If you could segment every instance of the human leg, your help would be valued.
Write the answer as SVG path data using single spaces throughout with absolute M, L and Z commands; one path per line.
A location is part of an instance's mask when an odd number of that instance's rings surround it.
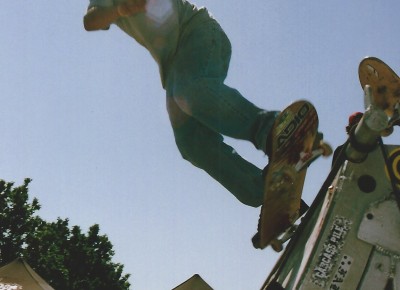
M 195 166 L 204 170 L 228 190 L 240 201 L 245 204 L 253 207 L 257 207 L 261 205 L 263 200 L 263 180 L 261 170 L 241 157 L 232 147 L 223 142 L 223 136 L 207 127 L 192 117 L 183 112 L 171 97 L 167 97 L 167 106 L 177 146 L 183 158 L 191 163 Z
M 183 39 L 171 68 L 167 83 L 167 90 L 183 112 L 191 116 L 209 128 L 226 136 L 251 141 L 257 149 L 265 150 L 267 136 L 278 113 L 277 111 L 266 111 L 256 106 L 241 95 L 239 91 L 228 86 L 224 82 L 227 75 L 231 53 L 231 44 L 222 29 L 216 21 L 211 21 L 204 26 L 193 28 L 190 34 Z
M 171 65 L 167 79 L 167 102 L 170 119 L 172 124 L 177 145 L 183 157 L 194 165 L 204 170 L 226 188 L 243 203 L 254 207 L 261 206 L 263 199 L 263 180 L 261 170 L 241 157 L 233 148 L 224 143 L 222 135 L 250 141 L 258 148 L 265 152 L 267 136 L 278 113 L 274 111 L 269 112 L 259 108 L 247 100 L 236 90 L 224 84 L 229 64 L 231 50 L 229 40 L 216 22 L 211 23 L 196 29 L 182 41 L 174 61 Z

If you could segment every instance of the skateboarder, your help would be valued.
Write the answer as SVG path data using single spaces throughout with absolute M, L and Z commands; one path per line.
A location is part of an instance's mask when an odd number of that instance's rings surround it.
M 279 112 L 263 110 L 246 99 L 236 90 L 223 83 L 227 75 L 231 53 L 231 45 L 223 30 L 206 8 L 199 8 L 185 0 L 91 0 L 84 20 L 84 26 L 87 31 L 108 29 L 111 24 L 115 24 L 149 51 L 159 67 L 162 85 L 166 92 L 167 108 L 174 134 L 176 143 L 183 158 L 205 171 L 232 193 L 238 200 L 247 205 L 257 207 L 263 203 L 263 185 L 262 170 L 239 156 L 234 149 L 223 142 L 223 135 L 252 142 L 257 149 L 267 152 L 267 137 L 275 119 Z

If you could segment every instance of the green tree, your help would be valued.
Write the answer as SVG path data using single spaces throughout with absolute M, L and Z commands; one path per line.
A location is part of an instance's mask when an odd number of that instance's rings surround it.
M 26 178 L 23 185 L 19 187 L 13 187 L 14 183 L 7 183 L 0 179 L 0 263 L 4 264 L 23 254 L 23 250 L 26 245 L 26 240 L 29 239 L 32 234 L 41 222 L 41 219 L 34 215 L 35 212 L 41 208 L 37 199 L 33 199 L 32 203 L 28 203 L 28 186 L 31 180 Z
M 97 224 L 91 226 L 86 234 L 77 226 L 69 227 L 69 220 L 59 218 L 54 222 L 46 222 L 34 213 L 40 209 L 40 205 L 37 199 L 29 203 L 28 186 L 31 180 L 27 178 L 21 187 L 13 187 L 14 183 L 6 183 L 0 179 L 0 260 L 1 264 L 7 263 L 19 256 L 23 256 L 34 269 L 57 290 L 102 290 L 109 289 L 122 290 L 129 289 L 130 285 L 128 281 L 130 274 L 123 274 L 123 265 L 111 262 L 114 255 L 113 247 L 107 236 L 99 234 L 100 228 Z

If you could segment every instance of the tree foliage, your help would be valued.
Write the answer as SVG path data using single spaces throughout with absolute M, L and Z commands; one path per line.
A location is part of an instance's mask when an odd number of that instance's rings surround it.
M 27 178 L 22 186 L 16 187 L 11 183 L 0 180 L 0 264 L 4 265 L 21 256 L 54 288 L 58 290 L 102 290 L 109 289 L 122 290 L 129 289 L 130 285 L 128 281 L 130 274 L 123 274 L 124 265 L 112 262 L 114 254 L 113 247 L 107 236 L 99 234 L 100 228 L 97 224 L 90 227 L 87 233 L 83 233 L 79 226 L 70 227 L 69 220 L 59 218 L 54 222 L 47 222 L 35 214 L 41 207 L 36 197 L 29 203 L 28 187 L 31 180 Z

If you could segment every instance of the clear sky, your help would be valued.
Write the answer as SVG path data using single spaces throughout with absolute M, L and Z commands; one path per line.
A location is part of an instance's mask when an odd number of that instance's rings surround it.
M 144 290 L 171 289 L 198 272 L 214 289 L 259 289 L 279 256 L 268 249 L 263 251 L 253 249 L 250 240 L 256 230 L 259 210 L 242 205 L 231 194 L 205 174 L 181 158 L 174 142 L 165 107 L 165 94 L 161 86 L 156 65 L 147 52 L 116 27 L 104 32 L 85 32 L 81 22 L 89 1 L 58 1 L 50 0 L 28 1 L 4 1 L 0 13 L 0 88 L 1 94 L 0 135 L 0 178 L 20 184 L 26 176 L 33 179 L 30 189 L 31 197 L 37 197 L 42 205 L 39 215 L 52 222 L 58 217 L 70 219 L 71 225 L 79 225 L 85 230 L 94 223 L 100 224 L 101 232 L 108 235 L 116 253 L 114 261 L 125 265 L 125 272 L 131 273 L 132 289 Z M 363 110 L 363 94 L 358 79 L 358 64 L 367 55 L 379 57 L 400 73 L 400 42 L 398 33 L 400 4 L 399 0 L 280 1 L 258 0 L 245 2 L 194 0 L 200 6 L 207 6 L 223 26 L 233 45 L 232 61 L 227 82 L 260 107 L 281 110 L 296 99 L 305 98 L 314 103 L 320 115 L 320 129 L 334 147 L 346 141 L 345 128 L 349 114 Z M 303 198 L 311 203 L 329 171 L 331 160 L 320 159 L 309 169 Z M 246 142 L 226 139 L 238 152 L 261 168 L 265 166 L 266 158 Z M 384 142 L 390 144 L 399 144 L 399 128 Z

